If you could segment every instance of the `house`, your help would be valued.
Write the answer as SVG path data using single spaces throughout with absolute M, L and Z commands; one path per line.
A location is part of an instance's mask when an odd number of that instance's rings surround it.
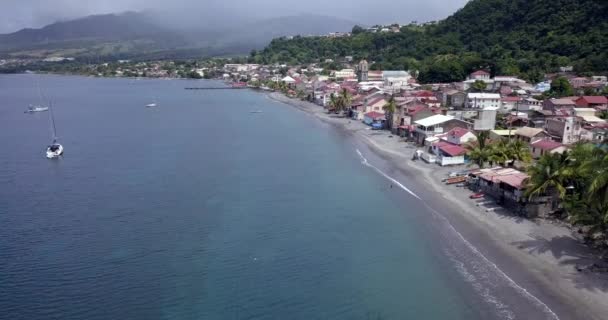
M 469 108 L 474 109 L 484 109 L 490 107 L 496 108 L 500 107 L 500 100 L 501 98 L 499 94 L 491 93 L 468 93 L 467 96 L 465 105 Z
M 459 109 L 463 108 L 466 98 L 466 94 L 463 92 L 456 90 L 449 90 L 445 92 L 444 92 L 442 96 L 443 104 L 446 105 L 451 108 Z
M 381 123 L 385 121 L 385 115 L 384 113 L 376 112 L 372 111 L 372 112 L 365 113 L 363 118 L 363 122 L 369 125 L 371 125 L 375 123 Z
M 549 99 L 545 100 L 543 106 L 543 110 L 547 110 L 554 111 L 558 109 L 568 109 L 575 108 L 576 104 L 570 99 L 560 98 L 562 99 Z
M 589 81 L 589 79 L 584 77 L 577 77 L 569 80 L 570 84 L 575 88 L 580 88 L 586 85 Z
M 416 128 L 414 133 L 416 137 L 416 142 L 420 145 L 429 144 L 440 139 L 435 136 L 443 134 L 456 127 L 467 128 L 467 129 L 471 128 L 471 124 L 461 120 L 455 119 L 452 117 L 438 114 L 414 122 Z
M 506 96 L 501 98 L 501 105 L 499 111 L 501 113 L 508 113 L 513 110 L 518 110 L 519 108 L 519 104 L 521 100 L 521 98 L 516 96 Z
M 564 145 L 558 142 L 550 140 L 538 140 L 538 141 L 531 143 L 529 147 L 533 156 L 536 160 L 545 154 L 562 153 L 568 149 Z
M 489 138 L 496 141 L 499 140 L 503 140 L 510 139 L 515 134 L 516 130 L 510 130 L 506 129 L 504 130 L 490 130 L 489 133 Z
M 287 76 L 281 79 L 281 81 L 285 83 L 290 87 L 291 87 L 295 86 L 296 82 L 296 80 L 290 76 Z
M 452 144 L 457 145 L 462 145 L 472 141 L 476 141 L 477 137 L 469 129 L 459 127 L 455 127 L 448 132 L 442 139 Z
M 543 106 L 543 101 L 532 98 L 528 98 L 521 100 L 517 106 L 517 109 L 522 112 L 525 112 L 542 110 Z
M 490 74 L 489 72 L 482 70 L 478 70 L 470 74 L 468 79 L 473 80 L 489 80 L 491 75 Z
M 451 143 L 447 141 L 439 141 L 432 144 L 431 148 L 434 154 L 436 155 L 435 160 L 438 164 L 442 166 L 453 165 L 460 165 L 465 163 L 465 159 L 466 149 L 459 145 Z
M 526 181 L 531 177 L 523 172 L 509 168 L 496 167 L 494 168 L 480 169 L 469 173 L 471 186 L 477 191 L 481 191 L 486 195 L 496 199 L 503 206 L 520 209 L 525 205 L 528 200 L 525 194 Z
M 527 143 L 531 143 L 540 140 L 545 140 L 549 138 L 549 135 L 541 128 L 523 127 L 515 130 L 515 137 L 516 139 Z
M 596 109 L 590 108 L 573 108 L 575 116 L 582 118 L 585 122 L 589 124 L 606 123 L 606 121 L 605 120 L 600 118 L 595 115 L 597 111 Z
M 545 120 L 545 130 L 554 140 L 566 145 L 575 143 L 581 140 L 583 127 L 582 124 L 583 121 L 577 117 L 557 117 L 553 118 L 549 118 Z
M 574 101 L 576 105 L 576 106 L 586 108 L 595 108 L 599 110 L 604 110 L 608 109 L 608 99 L 604 96 L 583 96 Z

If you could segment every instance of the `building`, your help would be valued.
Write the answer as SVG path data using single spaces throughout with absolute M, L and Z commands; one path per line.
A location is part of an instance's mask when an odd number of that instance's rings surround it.
M 496 141 L 501 140 L 507 140 L 514 136 L 516 130 L 510 130 L 507 129 L 503 130 L 490 130 L 489 133 L 489 138 Z
M 548 99 L 544 101 L 543 106 L 543 110 L 546 110 L 555 111 L 559 109 L 571 109 L 576 107 L 576 104 L 570 99 L 560 98 L 562 99 Z
M 501 98 L 501 105 L 499 111 L 501 113 L 508 113 L 514 110 L 519 110 L 519 106 L 521 99 L 520 97 L 514 96 L 506 96 Z
M 534 159 L 537 159 L 546 154 L 561 153 L 565 152 L 567 149 L 565 146 L 558 142 L 550 140 L 538 140 L 538 141 L 531 143 L 529 147 L 531 152 Z
M 494 108 L 499 108 L 501 105 L 501 98 L 499 94 L 491 93 L 468 93 L 465 104 L 467 108 L 476 109 L 484 109 L 489 107 Z
M 436 136 L 443 134 L 456 127 L 467 128 L 467 129 L 471 128 L 471 124 L 461 120 L 455 119 L 452 117 L 438 114 L 433 116 L 416 121 L 414 123 L 416 127 L 415 131 L 416 141 L 419 145 L 428 144 L 439 140 Z
M 595 108 L 599 110 L 604 110 L 608 109 L 608 99 L 604 96 L 583 96 L 574 101 L 576 105 L 576 106 L 586 108 Z
M 535 98 L 527 98 L 520 101 L 518 107 L 517 105 L 517 109 L 521 112 L 538 111 L 543 109 L 543 101 L 534 99 Z
M 384 113 L 376 112 L 372 111 L 372 112 L 365 113 L 363 118 L 363 122 L 369 125 L 371 125 L 375 123 L 381 123 L 385 121 L 386 117 Z
M 554 140 L 567 145 L 575 143 L 580 141 L 583 133 L 582 120 L 576 117 L 557 117 L 555 118 L 549 118 L 545 120 L 545 130 Z
M 592 108 L 574 108 L 574 115 L 583 119 L 586 123 L 594 125 L 595 124 L 603 124 L 607 122 L 605 120 L 598 117 L 596 115 L 597 110 Z
M 478 140 L 474 133 L 467 129 L 459 127 L 455 127 L 448 132 L 443 138 L 443 139 L 452 144 L 457 145 L 462 145 L 472 141 Z
M 515 137 L 516 139 L 527 143 L 531 143 L 535 142 L 539 140 L 545 140 L 549 138 L 549 135 L 541 128 L 524 127 L 518 128 L 515 132 Z
M 584 77 L 577 77 L 569 80 L 570 84 L 575 88 L 581 88 L 585 86 L 589 81 L 589 79 Z
M 361 60 L 359 64 L 357 69 L 358 77 L 358 81 L 361 82 L 365 82 L 369 81 L 368 79 L 369 67 L 368 62 L 365 60 Z
M 442 166 L 453 165 L 460 165 L 465 163 L 465 159 L 466 149 L 459 145 L 451 143 L 447 141 L 439 141 L 433 143 L 431 147 L 432 152 L 436 155 L 435 162 Z
M 355 70 L 351 69 L 341 69 L 343 70 L 335 71 L 334 74 L 335 78 L 340 79 L 348 79 L 355 78 L 356 74 L 355 75 Z
M 484 70 L 478 70 L 470 74 L 468 79 L 473 80 L 490 80 L 490 73 Z

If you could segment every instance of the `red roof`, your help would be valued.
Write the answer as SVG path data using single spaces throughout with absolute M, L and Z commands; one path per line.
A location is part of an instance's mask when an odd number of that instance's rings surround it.
M 608 99 L 604 96 L 581 96 L 577 101 L 577 102 L 580 101 L 586 102 L 588 104 L 608 104 Z
M 461 138 L 468 133 L 470 133 L 471 132 L 467 129 L 458 127 L 456 127 L 454 128 L 448 132 L 448 136 L 449 136 L 457 138 Z
M 385 97 L 382 96 L 378 97 L 369 101 L 367 105 L 373 105 L 381 101 L 382 100 L 384 100 L 384 98 Z
M 463 155 L 466 153 L 466 150 L 462 147 L 458 145 L 452 144 L 448 142 L 442 141 L 433 144 L 443 152 L 451 156 L 452 157 Z
M 408 107 L 406 111 L 408 115 L 414 115 L 419 112 L 424 110 L 428 108 L 424 105 L 413 105 L 415 106 Z
M 542 149 L 540 150 L 550 151 L 562 146 L 564 146 L 560 143 L 555 141 L 549 140 L 540 140 L 531 144 L 532 147 Z
M 417 92 L 413 95 L 416 97 L 430 97 L 434 96 L 433 92 L 427 90 L 424 90 Z
M 516 96 L 507 96 L 500 99 L 503 101 L 512 102 L 516 102 L 521 100 L 521 98 Z
M 373 111 L 365 114 L 363 115 L 366 117 L 371 118 L 375 120 L 376 119 L 380 118 L 384 119 L 385 118 L 385 114 Z
M 478 76 L 476 75 L 489 75 L 491 74 L 486 71 L 482 70 L 478 70 L 474 72 L 470 75 Z

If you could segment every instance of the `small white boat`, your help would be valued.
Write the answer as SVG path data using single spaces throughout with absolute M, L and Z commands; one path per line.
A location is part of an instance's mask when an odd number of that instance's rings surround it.
M 250 113 L 261 113 L 264 111 L 260 110 L 254 110 L 250 111 Z
M 25 112 L 25 113 L 29 113 L 42 112 L 48 111 L 48 107 L 43 106 L 39 105 L 30 105 L 26 111 Z
M 155 103 L 149 103 L 151 104 L 147 104 L 146 107 L 149 108 L 153 107 L 157 107 L 157 104 Z
M 64 150 L 62 145 L 56 142 L 52 142 L 54 143 L 50 145 L 47 148 L 46 152 L 46 156 L 48 159 L 52 159 L 57 158 L 62 155 L 63 155 Z

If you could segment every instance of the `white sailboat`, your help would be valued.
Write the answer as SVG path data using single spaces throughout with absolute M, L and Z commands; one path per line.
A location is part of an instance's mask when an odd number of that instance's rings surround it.
M 43 106 L 42 102 L 43 100 L 42 93 L 38 79 L 36 82 L 36 86 L 37 86 L 40 103 L 41 104 L 36 105 L 32 105 L 30 104 L 28 108 L 25 112 L 26 113 L 32 113 L 48 111 L 49 108 L 45 106 Z
M 144 107 L 150 108 L 153 107 L 157 107 L 157 100 L 155 97 L 154 102 L 148 104 Z
M 49 159 L 53 159 L 57 158 L 62 155 L 63 155 L 64 149 L 62 145 L 57 142 L 56 128 L 54 118 L 53 112 L 51 107 L 51 103 L 49 103 L 49 116 L 51 124 L 51 128 L 53 140 L 51 144 L 47 147 L 46 152 L 46 157 Z

